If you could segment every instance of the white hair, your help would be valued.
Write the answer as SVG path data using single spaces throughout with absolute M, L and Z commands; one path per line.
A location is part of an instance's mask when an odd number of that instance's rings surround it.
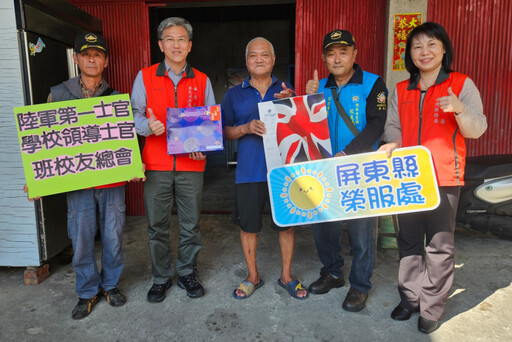
M 258 40 L 262 40 L 266 42 L 270 45 L 270 48 L 272 56 L 275 56 L 275 53 L 274 48 L 271 42 L 265 38 L 261 37 L 256 37 L 252 39 L 251 39 L 246 46 L 245 53 L 245 57 L 247 60 L 248 52 L 248 51 L 250 44 Z

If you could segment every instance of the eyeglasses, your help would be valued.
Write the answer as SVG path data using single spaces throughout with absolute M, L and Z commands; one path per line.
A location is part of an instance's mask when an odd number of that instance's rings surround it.
M 189 39 L 184 37 L 180 37 L 176 39 L 171 37 L 166 37 L 162 39 L 159 39 L 164 42 L 162 43 L 169 44 L 173 44 L 177 43 L 179 45 L 184 45 L 188 43 Z

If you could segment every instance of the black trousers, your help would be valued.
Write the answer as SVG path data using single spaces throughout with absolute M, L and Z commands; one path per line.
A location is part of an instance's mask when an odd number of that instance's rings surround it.
M 415 309 L 419 307 L 421 316 L 426 319 L 438 321 L 444 312 L 444 307 L 454 278 L 454 237 L 456 213 L 460 191 L 460 187 L 440 187 L 440 205 L 435 210 L 423 212 L 399 215 L 398 219 L 400 228 L 398 242 L 400 253 L 400 262 L 398 280 L 398 289 L 401 299 L 401 305 L 410 309 Z

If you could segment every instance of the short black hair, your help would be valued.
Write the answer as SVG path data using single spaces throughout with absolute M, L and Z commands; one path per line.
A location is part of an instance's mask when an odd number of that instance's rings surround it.
M 425 35 L 431 38 L 434 38 L 442 42 L 445 52 L 442 62 L 443 70 L 447 73 L 452 72 L 451 66 L 454 54 L 452 44 L 446 31 L 440 24 L 433 22 L 426 22 L 414 28 L 409 34 L 406 41 L 405 62 L 405 66 L 410 75 L 410 82 L 414 81 L 419 73 L 419 69 L 414 64 L 411 57 L 412 40 L 421 35 Z

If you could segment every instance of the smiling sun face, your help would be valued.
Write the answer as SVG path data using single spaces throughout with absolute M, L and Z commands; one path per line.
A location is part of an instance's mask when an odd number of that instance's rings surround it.
M 285 178 L 282 190 L 281 196 L 286 204 L 286 207 L 290 210 L 290 214 L 294 214 L 310 218 L 328 208 L 331 196 L 332 189 L 327 181 L 322 172 L 317 172 L 316 170 L 306 169 L 303 167 Z
M 305 175 L 307 176 L 302 176 L 296 179 L 291 183 L 289 191 L 291 202 L 297 207 L 301 209 L 308 210 L 318 207 L 321 203 L 324 197 L 324 190 L 322 185 L 318 179 L 314 177 Z

